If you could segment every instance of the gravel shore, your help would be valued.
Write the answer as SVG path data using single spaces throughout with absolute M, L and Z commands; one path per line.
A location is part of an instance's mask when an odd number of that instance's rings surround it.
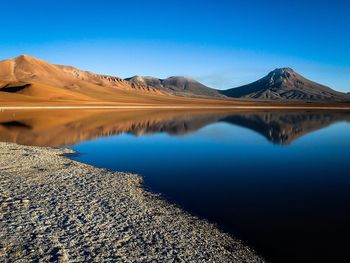
M 72 151 L 65 149 L 39 148 L 0 142 L 0 262 L 147 262 L 264 262 L 253 251 L 239 241 L 220 231 L 213 225 L 192 216 L 163 200 L 158 196 L 142 189 L 142 177 L 132 174 L 111 172 L 71 160 L 63 155 Z

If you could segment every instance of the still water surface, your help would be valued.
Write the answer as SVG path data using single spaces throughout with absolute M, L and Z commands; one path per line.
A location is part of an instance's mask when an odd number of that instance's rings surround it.
M 191 213 L 210 221 L 244 241 L 267 259 L 274 262 L 349 262 L 348 245 L 350 230 L 350 113 L 342 112 L 222 112 L 140 112 L 109 111 L 85 113 L 61 114 L 41 115 L 37 113 L 31 117 L 20 113 L 0 119 L 0 138 L 25 144 L 56 146 L 71 145 L 79 154 L 74 159 L 108 169 L 137 173 L 143 176 L 146 188 L 177 204 Z M 40 120 L 48 123 L 39 125 Z

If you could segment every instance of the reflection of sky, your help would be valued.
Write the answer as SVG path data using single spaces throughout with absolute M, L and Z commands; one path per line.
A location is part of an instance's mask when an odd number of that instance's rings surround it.
M 135 172 L 138 165 L 141 172 L 145 167 L 149 173 L 158 164 L 153 162 L 152 156 L 157 159 L 163 159 L 167 165 L 171 165 L 172 161 L 176 161 L 177 165 L 184 167 L 189 164 L 189 159 L 193 162 L 209 161 L 206 165 L 214 164 L 221 161 L 223 165 L 229 165 L 233 157 L 242 160 L 243 156 L 250 158 L 253 163 L 268 159 L 267 165 L 274 160 L 279 160 L 278 162 L 288 164 L 288 160 L 303 156 L 298 162 L 303 163 L 308 162 L 313 159 L 324 158 L 332 151 L 339 157 L 336 153 L 342 153 L 343 157 L 346 151 L 350 151 L 348 147 L 350 141 L 349 130 L 350 124 L 342 122 L 305 135 L 297 139 L 287 146 L 281 146 L 273 144 L 260 134 L 245 128 L 225 123 L 218 123 L 207 126 L 193 133 L 182 136 L 169 135 L 165 133 L 137 136 L 126 134 L 98 139 L 80 144 L 73 147 L 79 151 L 87 152 L 86 158 L 94 162 L 97 160 L 101 161 L 101 166 L 107 165 L 113 168 L 119 168 L 113 166 L 115 156 L 119 156 L 119 164 L 130 168 Z M 106 153 L 107 157 L 104 153 L 101 158 L 100 152 Z M 286 159 L 280 160 L 283 155 Z M 142 166 L 145 163 L 146 167 Z
M 196 137 L 208 139 L 215 141 L 218 141 L 222 143 L 232 143 L 237 144 L 255 143 L 260 141 L 260 139 L 254 131 L 244 128 L 238 126 L 234 126 L 223 122 L 219 123 L 221 122 L 209 125 L 201 129 L 196 133 Z
M 300 138 L 293 143 L 297 144 L 299 148 L 300 147 L 313 145 L 313 147 L 322 146 L 338 145 L 341 146 L 350 146 L 350 136 L 349 132 L 350 132 L 349 128 L 350 124 L 349 122 L 339 122 L 330 126 L 308 134 Z
M 193 133 L 183 136 L 172 136 L 164 133 L 141 136 L 126 134 L 104 138 L 82 143 L 72 147 L 82 153 L 75 159 L 112 170 L 133 172 L 143 175 L 145 187 L 164 196 L 192 213 L 211 220 L 256 248 L 259 252 L 278 262 L 300 262 L 307 256 L 320 262 L 327 258 L 324 253 L 333 259 L 335 253 L 339 258 L 345 253 L 339 252 L 339 246 L 346 244 L 348 224 L 350 217 L 348 206 L 350 202 L 350 179 L 348 175 L 350 168 L 349 158 L 350 154 L 350 123 L 341 122 L 308 134 L 285 146 L 273 144 L 264 137 L 248 129 L 225 123 L 218 123 L 207 126 Z M 285 246 L 295 248 L 285 251 Z M 327 248 L 319 250 L 326 244 Z

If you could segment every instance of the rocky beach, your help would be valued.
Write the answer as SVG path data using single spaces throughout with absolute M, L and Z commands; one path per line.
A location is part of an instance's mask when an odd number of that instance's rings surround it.
M 156 194 L 148 192 L 142 188 L 142 176 L 119 172 L 112 172 L 71 160 L 65 155 L 73 153 L 70 149 L 45 148 L 26 146 L 9 143 L 0 143 L 0 262 L 153 262 L 265 262 L 255 252 L 238 240 L 220 231 L 216 226 L 188 214 L 176 206 L 169 203 Z

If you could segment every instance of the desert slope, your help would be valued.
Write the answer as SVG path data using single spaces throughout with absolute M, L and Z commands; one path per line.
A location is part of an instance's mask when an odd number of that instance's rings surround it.
M 89 103 L 110 102 L 137 101 L 147 103 L 157 99 L 157 97 L 168 97 L 171 95 L 148 86 L 132 84 L 120 78 L 109 76 L 96 74 L 80 70 L 70 66 L 54 65 L 33 57 L 22 55 L 16 58 L 0 61 L 0 101 L 14 100 L 18 102 L 60 102 L 64 101 L 69 102 Z
M 145 91 L 153 93 L 162 93 L 151 87 L 132 85 L 120 78 L 111 76 L 95 74 L 87 71 L 80 70 L 71 66 L 67 66 L 51 64 L 39 59 L 25 55 L 22 55 L 13 59 L 5 60 L 0 62 L 0 79 L 3 82 L 10 82 L 14 83 L 19 82 L 40 83 L 55 87 L 60 87 L 72 90 L 78 90 L 88 84 L 93 85 L 97 85 L 104 88 L 110 88 L 128 90 L 136 90 Z
M 11 59 L 0 61 L 0 106 L 26 106 L 79 105 L 93 105 L 97 106 L 102 105 L 223 105 L 232 104 L 232 101 L 218 101 L 217 98 L 199 98 L 181 97 L 177 96 L 165 89 L 161 89 L 151 86 L 146 83 L 138 83 L 107 75 L 101 75 L 82 70 L 69 66 L 51 64 L 40 59 L 24 55 Z

